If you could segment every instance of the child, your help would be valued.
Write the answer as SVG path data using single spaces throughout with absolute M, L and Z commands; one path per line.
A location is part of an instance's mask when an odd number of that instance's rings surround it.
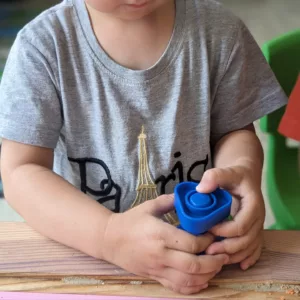
M 3 141 L 1 166 L 6 198 L 31 226 L 46 236 L 97 258 L 109 261 L 133 273 L 157 280 L 165 286 L 178 292 L 188 294 L 195 293 L 208 286 L 208 281 L 218 273 L 224 264 L 237 263 L 245 270 L 256 262 L 261 253 L 264 206 L 260 185 L 263 160 L 262 149 L 253 127 L 253 121 L 286 104 L 286 98 L 253 38 L 243 23 L 224 9 L 221 4 L 210 0 L 66 0 L 42 14 L 24 28 L 19 34 L 11 50 L 1 84 L 0 131 Z M 233 220 L 217 226 L 207 235 L 194 237 L 170 224 L 177 221 L 173 211 L 173 188 L 181 181 L 201 181 L 197 191 L 210 193 L 218 186 L 228 189 L 235 197 L 239 206 Z M 228 237 L 223 242 L 213 242 L 213 234 Z M 207 256 L 193 255 L 206 249 Z M 160 221 L 163 214 L 170 223 Z

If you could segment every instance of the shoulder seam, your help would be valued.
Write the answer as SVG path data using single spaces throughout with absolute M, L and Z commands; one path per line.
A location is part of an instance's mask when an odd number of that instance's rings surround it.
M 23 36 L 19 36 L 19 38 L 23 39 L 23 40 L 39 52 L 39 53 L 44 60 L 47 65 L 51 71 L 53 75 L 54 80 L 56 81 L 54 83 L 56 88 L 57 91 L 59 86 L 54 72 L 54 71 L 51 65 L 48 60 L 42 52 L 37 46 L 32 43 L 32 41 L 27 38 Z

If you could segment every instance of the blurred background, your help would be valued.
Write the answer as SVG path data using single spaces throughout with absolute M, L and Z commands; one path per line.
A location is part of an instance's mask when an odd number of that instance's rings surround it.
M 293 30 L 300 28 L 300 0 L 218 0 L 230 9 L 244 21 L 260 46 L 277 37 L 285 34 Z M 0 76 L 5 64 L 8 52 L 17 32 L 28 22 L 45 9 L 61 1 L 51 0 L 5 0 L 7 1 L 0 0 Z M 271 166 L 265 166 L 264 173 L 263 190 L 266 202 L 267 212 L 265 227 L 268 228 L 275 223 L 273 210 L 274 204 L 270 206 L 270 200 L 269 196 L 273 193 L 266 193 L 272 188 L 273 180 L 267 182 L 266 168 Z M 0 221 L 22 221 L 21 217 L 7 205 L 1 192 L 1 180 L 0 183 Z M 268 156 L 268 136 L 260 130 L 258 121 L 256 125 L 258 134 L 262 142 L 266 156 Z M 291 141 L 289 147 L 294 148 L 299 146 L 295 142 Z M 300 211 L 299 203 L 297 209 Z M 299 61 L 300 59 L 300 50 L 299 52 Z

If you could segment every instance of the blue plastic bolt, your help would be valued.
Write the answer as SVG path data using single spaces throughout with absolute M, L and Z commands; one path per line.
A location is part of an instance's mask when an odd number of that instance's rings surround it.
M 230 216 L 230 212 L 232 200 L 232 196 L 226 191 L 219 188 L 209 194 L 204 194 L 196 192 L 197 183 L 191 182 L 182 182 L 175 187 L 175 207 L 180 224 L 178 227 L 194 235 L 200 235 L 206 232 L 210 229 Z

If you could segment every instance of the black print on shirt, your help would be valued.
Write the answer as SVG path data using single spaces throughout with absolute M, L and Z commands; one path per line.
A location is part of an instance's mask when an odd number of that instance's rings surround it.
M 120 208 L 121 190 L 120 186 L 113 181 L 111 175 L 110 171 L 105 162 L 99 159 L 93 158 L 83 158 L 75 159 L 68 157 L 69 161 L 79 164 L 80 177 L 81 181 L 81 191 L 86 194 L 88 193 L 94 196 L 101 197 L 97 200 L 101 205 L 109 201 L 114 200 L 114 207 L 113 212 L 120 212 Z M 90 163 L 96 164 L 102 167 L 105 173 L 106 178 L 99 182 L 100 190 L 95 190 L 91 188 L 87 185 L 87 164 Z M 111 192 L 114 190 L 115 193 L 111 195 Z
M 114 201 L 114 212 L 120 212 L 120 203 L 122 195 L 122 191 L 119 185 L 115 183 L 112 178 L 111 173 L 108 167 L 105 162 L 99 159 L 95 158 L 72 158 L 68 157 L 69 161 L 75 163 L 79 164 L 79 168 L 81 183 L 81 190 L 83 193 L 92 195 L 98 197 L 97 202 L 103 204 L 109 201 Z M 171 181 L 176 181 L 179 183 L 185 181 L 184 171 L 183 164 L 179 159 L 171 169 L 171 173 L 166 176 L 164 175 L 159 176 L 155 181 L 155 183 L 159 189 L 158 193 L 161 195 L 166 193 L 166 188 L 167 184 Z M 99 178 L 99 184 L 100 190 L 95 190 L 89 187 L 87 183 L 87 164 L 95 164 L 103 168 L 106 177 L 103 179 Z M 202 174 L 206 169 L 209 161 L 208 154 L 205 159 L 194 162 L 189 168 L 186 175 L 186 181 L 200 182 L 200 178 L 195 178 L 193 176 L 199 168 L 204 168 L 196 174 Z M 176 159 L 181 157 L 181 152 L 177 152 L 173 155 Z
M 181 161 L 177 161 L 172 169 L 170 174 L 166 176 L 162 175 L 158 177 L 155 181 L 155 185 L 160 183 L 160 193 L 161 195 L 166 193 L 166 187 L 168 183 L 172 180 L 177 181 L 176 172 L 178 176 L 178 183 L 182 182 L 186 179 L 184 179 L 183 165 Z M 208 155 L 205 156 L 207 157 L 203 160 L 197 161 L 191 165 L 187 173 L 187 181 L 200 182 L 200 178 L 193 178 L 193 173 L 198 167 L 202 167 L 203 165 L 203 169 L 201 173 L 205 172 L 206 169 L 208 164 Z M 174 158 L 178 158 L 181 157 L 181 152 L 177 152 L 174 154 Z

